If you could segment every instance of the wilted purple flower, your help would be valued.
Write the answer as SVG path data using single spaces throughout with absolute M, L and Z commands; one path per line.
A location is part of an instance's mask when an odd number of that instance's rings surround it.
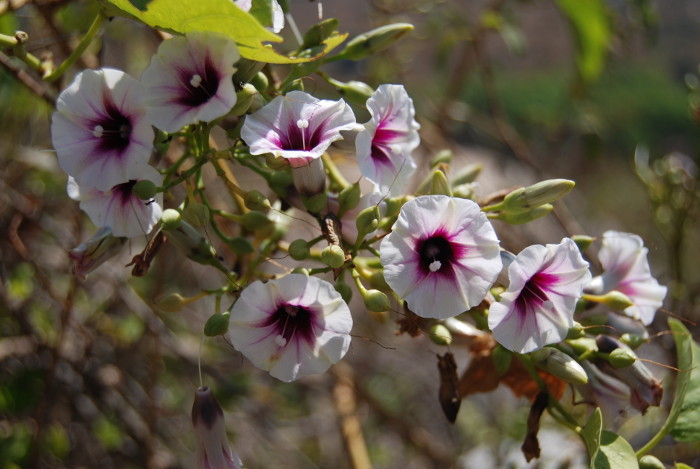
M 626 416 L 630 407 L 630 390 L 627 385 L 621 381 L 601 371 L 596 365 L 584 360 L 580 362 L 588 377 L 588 383 L 585 385 L 577 385 L 576 388 L 587 403 L 600 408 L 603 415 L 603 419 L 606 424 L 606 428 L 616 428 L 620 422 L 621 418 Z
M 162 42 L 142 76 L 141 80 L 147 92 L 148 117 L 155 126 L 166 132 L 176 132 L 186 125 L 201 121 L 208 122 L 223 116 L 229 112 L 236 102 L 236 94 L 232 79 L 234 71 L 233 65 L 240 57 L 236 44 L 225 36 L 211 32 L 191 32 L 186 35 L 171 38 Z
M 419 126 L 414 117 L 415 113 L 413 103 L 402 85 L 393 85 L 386 84 L 379 86 L 367 102 L 367 106 L 372 118 L 356 136 L 356 151 L 361 173 L 368 179 L 373 182 L 380 193 L 394 195 L 402 192 L 416 168 L 416 163 L 410 154 L 419 145 L 420 139 L 418 132 Z
M 82 185 L 95 187 L 101 190 L 108 190 L 115 185 L 138 176 L 147 165 L 153 146 L 154 132 L 146 116 L 143 87 L 134 78 L 119 70 L 106 68 L 98 70 L 85 70 L 77 75 L 73 82 L 59 95 L 51 125 L 52 141 L 57 154 L 60 167 Z
M 568 331 L 573 325 L 573 319 L 576 303 L 582 294 L 583 285 L 590 280 L 591 275 L 588 269 L 588 263 L 584 261 L 575 243 L 570 238 L 564 238 L 560 244 L 536 245 L 525 248 L 509 266 L 509 287 L 501 296 L 500 301 L 492 304 L 489 310 L 488 322 L 495 339 L 507 349 L 520 353 L 527 353 L 560 341 L 566 337 Z
M 92 187 L 79 185 L 73 178 L 69 177 L 67 188 L 68 194 L 71 198 L 80 202 L 80 208 L 86 212 L 94 224 L 100 227 L 107 227 L 111 229 L 113 236 L 131 238 L 148 234 L 161 217 L 162 194 L 157 194 L 156 198 L 148 201 L 139 199 L 132 190 L 138 181 L 147 180 L 159 185 L 162 181 L 162 176 L 152 167 L 146 166 L 139 177 L 116 185 L 105 191 Z
M 241 130 L 241 137 L 248 146 L 252 155 L 259 155 L 269 153 L 286 158 L 293 168 L 305 166 L 312 160 L 320 157 L 334 141 L 342 139 L 340 131 L 352 129 L 356 124 L 354 115 L 351 109 L 342 99 L 338 101 L 320 100 L 307 93 L 300 91 L 293 91 L 284 96 L 279 96 L 257 111 L 246 118 Z
M 101 227 L 90 239 L 74 248 L 69 251 L 69 256 L 73 261 L 73 272 L 79 279 L 85 279 L 87 274 L 91 272 L 107 260 L 117 255 L 124 245 L 126 239 L 113 236 L 111 228 L 105 227 Z
M 209 388 L 205 386 L 196 390 L 192 411 L 192 421 L 197 441 L 197 445 L 195 465 L 195 469 L 242 469 L 242 463 L 237 454 L 230 449 L 226 432 L 223 412 L 218 402 Z
M 320 279 L 299 274 L 292 274 L 264 283 L 256 281 L 244 289 L 231 312 L 228 337 L 233 346 L 256 365 L 282 381 L 289 382 L 306 375 L 323 373 L 333 364 L 342 359 L 349 347 L 351 339 L 349 334 L 353 323 L 349 308 L 331 284 Z
M 477 305 L 483 300 L 502 268 L 502 263 L 499 253 L 499 241 L 492 226 L 477 204 L 470 200 L 438 195 L 429 195 L 416 198 L 403 206 L 391 233 L 381 241 L 380 250 L 385 279 L 398 296 L 408 302 L 409 308 L 419 316 L 435 318 L 453 317 Z
M 643 324 L 648 325 L 653 321 L 657 309 L 661 307 L 668 289 L 660 284 L 651 274 L 647 256 L 648 249 L 643 246 L 643 241 L 639 236 L 628 233 L 613 231 L 606 231 L 603 235 L 602 246 L 599 253 L 599 258 L 604 270 L 603 274 L 594 278 L 586 287 L 587 291 L 596 294 L 603 294 L 613 290 L 619 291 L 628 296 L 634 305 L 625 309 L 625 315 L 641 320 Z

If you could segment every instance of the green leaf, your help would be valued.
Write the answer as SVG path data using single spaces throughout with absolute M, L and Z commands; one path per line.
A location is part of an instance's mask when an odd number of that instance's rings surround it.
M 251 8 L 249 12 L 252 16 L 256 18 L 260 24 L 266 27 L 271 27 L 273 23 L 273 4 L 272 0 L 253 0 Z
M 594 456 L 599 449 L 602 429 L 602 414 L 599 407 L 598 409 L 597 407 L 581 431 L 581 435 L 583 438 L 587 448 L 590 457 L 592 462 Z
M 681 412 L 685 397 L 690 384 L 691 373 L 687 371 L 682 371 L 678 373 L 673 403 L 666 421 L 654 437 L 643 447 L 637 451 L 637 457 L 643 456 L 656 446 L 659 441 L 675 427 L 678 418 Z M 677 355 L 677 367 L 681 370 L 690 370 L 693 366 L 694 362 L 693 353 L 693 344 L 692 337 L 686 327 L 678 320 L 669 317 L 668 323 L 674 337 Z
M 679 462 L 675 463 L 675 469 L 693 469 L 692 467 L 683 463 L 677 463 Z
M 638 469 L 638 464 L 634 451 L 628 442 L 623 438 L 612 432 L 602 430 L 602 414 L 599 407 L 596 409 L 582 429 L 581 433 L 587 448 L 590 458 L 590 465 L 591 469 L 624 469 L 631 468 Z
M 609 43 L 612 37 L 609 14 L 604 0 L 557 0 L 558 5 L 571 24 L 577 49 L 576 63 L 579 75 L 583 83 L 589 83 L 595 80 L 600 74 L 604 67 Z
M 120 14 L 140 21 L 151 27 L 178 34 L 183 34 L 194 31 L 209 31 L 224 34 L 236 42 L 243 57 L 260 62 L 275 63 L 302 63 L 314 60 L 326 54 L 338 44 L 330 41 L 314 56 L 288 57 L 277 52 L 269 45 L 262 42 L 282 42 L 281 37 L 267 30 L 250 14 L 241 10 L 230 0 L 113 0 L 98 0 L 104 7 L 108 15 Z
M 686 442 L 700 441 L 700 371 L 698 367 L 700 360 L 700 346 L 697 342 L 693 342 L 691 350 L 692 352 L 692 363 L 690 367 L 693 371 L 680 373 L 685 374 L 690 374 L 688 390 L 681 406 L 680 413 L 671 433 L 674 438 L 679 441 Z M 678 365 L 683 370 L 688 369 Z

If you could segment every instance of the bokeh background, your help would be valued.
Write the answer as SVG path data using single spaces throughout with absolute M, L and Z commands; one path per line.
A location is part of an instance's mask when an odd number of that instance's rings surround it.
M 219 276 L 165 248 L 145 278 L 133 278 L 124 266 L 143 246 L 134 240 L 123 254 L 80 281 L 72 275 L 67 251 L 89 237 L 95 229 L 65 192 L 66 180 L 51 149 L 50 119 L 54 97 L 82 67 L 113 66 L 139 77 L 162 37 L 130 20 L 115 18 L 61 83 L 43 84 L 5 50 L 0 51 L 0 464 L 0 468 L 192 468 L 194 441 L 189 417 L 200 360 L 205 383 L 213 388 L 224 409 L 231 441 L 248 468 L 352 468 L 341 430 L 345 403 L 360 426 L 374 468 L 586 467 L 585 449 L 575 435 L 545 419 L 540 435 L 544 456 L 528 465 L 519 451 L 530 403 L 504 388 L 465 399 L 454 426 L 443 417 L 437 398 L 438 378 L 435 354 L 444 351 L 423 337 L 396 336 L 398 314 L 379 324 L 355 303 L 355 337 L 347 358 L 330 373 L 287 385 L 254 368 L 221 338 L 202 340 L 202 326 L 214 310 L 213 301 L 201 300 L 174 314 L 155 309 L 153 300 L 170 291 L 190 295 L 220 283 Z M 423 142 L 417 153 L 423 173 L 439 150 L 452 151 L 453 171 L 470 164 L 482 164 L 479 194 L 556 177 L 576 180 L 576 188 L 551 216 L 522 227 L 496 226 L 505 246 L 516 252 L 532 243 L 558 242 L 565 234 L 599 235 L 608 228 L 632 232 L 644 237 L 654 274 L 670 288 L 664 309 L 658 313 L 652 332 L 664 332 L 669 314 L 697 322 L 700 287 L 697 167 L 700 144 L 700 9 L 694 0 L 471 0 L 403 0 L 321 1 L 289 0 L 293 18 L 302 32 L 323 16 L 340 18 L 340 29 L 354 35 L 391 22 L 410 22 L 416 30 L 391 48 L 361 62 L 337 62 L 324 69 L 337 79 L 404 84 L 415 102 Z M 28 50 L 39 57 L 51 53 L 57 64 L 70 53 L 88 27 L 98 5 L 88 0 L 0 0 L 0 33 L 12 35 L 19 29 L 29 33 Z M 637 447 L 664 421 L 664 407 L 627 422 L 620 431 Z M 663 460 L 700 464 L 698 445 L 677 443 L 668 437 L 654 453 Z M 661 334 L 641 351 L 662 363 L 673 364 L 671 345 Z M 306 90 L 335 99 L 334 90 L 313 76 L 305 80 Z M 675 375 L 653 365 L 651 370 L 665 381 L 667 409 Z M 454 347 L 460 371 L 470 362 L 468 351 Z M 277 67 L 272 73 L 283 78 L 285 69 Z M 293 42 L 289 26 L 282 34 Z

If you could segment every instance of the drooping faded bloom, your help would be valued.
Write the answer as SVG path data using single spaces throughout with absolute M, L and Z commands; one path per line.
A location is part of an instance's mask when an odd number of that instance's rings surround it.
M 308 165 L 311 160 L 318 158 L 327 150 L 331 143 L 342 138 L 340 131 L 352 129 L 356 124 L 354 112 L 342 99 L 337 101 L 321 100 L 301 91 L 293 91 L 284 96 L 279 96 L 257 111 L 246 118 L 241 130 L 241 137 L 248 146 L 252 155 L 259 155 L 269 153 L 286 158 L 289 162 L 292 168 Z
M 402 192 L 416 168 L 416 163 L 410 154 L 419 145 L 420 139 L 418 133 L 419 125 L 415 120 L 414 104 L 402 85 L 383 85 L 379 86 L 367 103 L 367 107 L 372 117 L 357 134 L 356 143 L 356 150 L 359 166 L 363 175 L 375 184 L 376 190 L 383 194 L 395 195 Z
M 272 10 L 272 23 L 270 30 L 275 33 L 279 33 L 284 27 L 285 23 L 284 12 L 281 7 L 277 0 L 272 0 L 271 6 Z M 234 0 L 234 2 L 238 7 L 244 11 L 249 12 L 252 7 L 252 0 Z
M 349 347 L 351 339 L 349 334 L 353 323 L 349 308 L 340 295 L 329 282 L 300 274 L 291 274 L 284 277 L 264 283 L 257 281 L 245 288 L 232 309 L 228 333 L 228 337 L 233 346 L 256 365 L 282 381 L 289 382 L 306 375 L 323 373 L 333 364 L 342 359 Z
M 110 228 L 113 236 L 131 238 L 148 234 L 161 217 L 162 194 L 157 194 L 156 198 L 148 201 L 139 199 L 132 190 L 138 181 L 147 180 L 159 185 L 162 181 L 162 176 L 152 167 L 146 166 L 139 177 L 128 181 L 120 183 L 105 191 L 92 187 L 79 185 L 74 179 L 69 177 L 67 188 L 68 194 L 71 198 L 80 202 L 80 208 L 86 212 L 96 226 Z
M 69 256 L 73 261 L 73 272 L 78 278 L 85 279 L 87 275 L 98 267 L 107 260 L 117 255 L 124 245 L 126 239 L 113 236 L 110 228 L 106 227 L 102 227 L 88 240 L 82 243 L 69 251 Z
M 647 256 L 648 249 L 644 247 L 642 239 L 636 235 L 628 233 L 613 231 L 606 231 L 603 235 L 602 246 L 599 253 L 599 258 L 604 270 L 603 274 L 594 278 L 586 287 L 587 291 L 596 294 L 603 294 L 613 290 L 619 291 L 628 296 L 634 305 L 625 309 L 625 314 L 640 321 L 647 326 L 653 321 L 656 312 L 662 305 L 668 289 L 661 285 L 651 274 Z
M 179 36 L 163 41 L 142 76 L 141 80 L 147 92 L 148 116 L 153 125 L 166 132 L 176 132 L 186 125 L 201 121 L 208 122 L 223 116 L 229 112 L 236 102 L 236 94 L 233 83 L 234 64 L 240 57 L 236 44 L 225 36 L 210 32 L 192 32 L 184 36 Z
M 381 241 L 380 252 L 386 281 L 400 297 L 408 302 L 408 307 L 420 317 L 445 318 L 455 316 L 477 305 L 483 300 L 502 268 L 502 263 L 499 253 L 499 241 L 492 226 L 477 204 L 470 200 L 438 195 L 429 195 L 416 198 L 403 206 L 391 233 Z
M 115 185 L 137 177 L 147 165 L 153 146 L 154 132 L 146 116 L 143 87 L 134 78 L 119 70 L 106 68 L 98 70 L 85 70 L 77 75 L 74 81 L 57 97 L 57 111 L 53 114 L 51 130 L 53 145 L 56 151 L 60 167 L 82 185 L 95 187 L 101 190 L 108 190 Z
M 627 385 L 621 381 L 599 370 L 597 366 L 585 360 L 580 362 L 588 377 L 588 381 L 587 385 L 577 385 L 576 388 L 581 394 L 585 402 L 593 407 L 600 407 L 603 415 L 603 420 L 606 428 L 617 428 L 621 422 L 622 418 L 626 417 L 630 410 L 630 390 Z
M 226 433 L 223 411 L 210 389 L 205 386 L 197 389 L 192 409 L 192 421 L 197 441 L 197 446 L 195 458 L 195 469 L 242 469 L 242 462 L 236 453 L 231 450 Z
M 587 263 L 582 257 L 575 243 L 569 238 L 564 238 L 560 244 L 536 245 L 525 248 L 509 266 L 509 287 L 501 296 L 500 301 L 492 304 L 489 310 L 488 322 L 495 338 L 503 347 L 518 353 L 527 353 L 560 341 L 566 337 L 568 331 L 573 325 L 573 319 L 576 303 L 582 294 L 583 286 L 591 277 Z

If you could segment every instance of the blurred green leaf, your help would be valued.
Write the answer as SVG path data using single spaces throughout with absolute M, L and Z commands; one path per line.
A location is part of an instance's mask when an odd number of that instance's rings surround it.
M 8 432 L 5 429 L 0 435 L 0 467 L 10 469 L 24 467 L 31 455 L 32 433 L 29 424 L 22 422 L 9 423 Z
M 131 344 L 140 338 L 145 329 L 145 325 L 142 319 L 133 314 L 115 322 L 115 334 L 116 338 L 125 344 Z
M 686 375 L 690 375 L 688 381 L 688 390 L 680 408 L 680 412 L 677 420 L 670 434 L 677 440 L 685 442 L 700 441 L 700 371 L 698 367 L 700 364 L 700 345 L 693 341 L 691 350 L 692 354 L 692 359 L 690 368 L 686 368 L 679 366 L 682 370 L 692 369 L 692 371 L 681 371 L 680 374 Z
M 583 438 L 587 448 L 591 460 L 600 447 L 600 443 L 602 428 L 602 415 L 600 408 L 596 408 L 592 415 L 584 426 L 581 431 L 581 435 Z
M 7 288 L 7 291 L 11 299 L 18 301 L 25 301 L 31 296 L 34 289 L 34 284 L 33 280 L 34 274 L 34 269 L 29 263 L 19 263 L 10 276 Z
M 113 450 L 118 448 L 123 444 L 124 437 L 120 428 L 104 416 L 98 419 L 94 424 L 94 430 L 95 434 L 106 450 Z
M 634 451 L 628 442 L 623 438 L 612 432 L 602 430 L 602 414 L 599 407 L 596 409 L 580 432 L 585 442 L 590 458 L 590 465 L 591 469 L 638 469 L 638 464 Z
M 49 428 L 45 435 L 47 448 L 57 459 L 63 459 L 67 457 L 70 452 L 71 445 L 70 444 L 70 440 L 66 431 L 60 424 L 54 423 Z

